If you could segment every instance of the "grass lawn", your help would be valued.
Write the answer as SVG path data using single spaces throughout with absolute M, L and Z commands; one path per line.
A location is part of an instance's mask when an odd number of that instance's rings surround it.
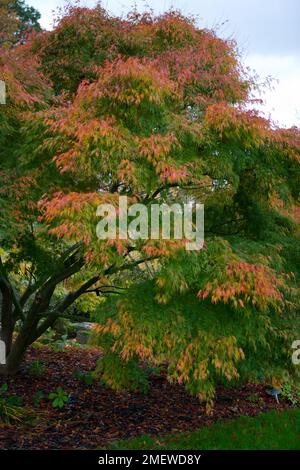
M 212 425 L 192 432 L 156 437 L 143 436 L 128 440 L 119 441 L 111 445 L 110 449 L 117 450 L 133 449 L 156 450 L 162 449 L 169 450 L 241 450 L 295 450 L 300 449 L 300 409 L 294 409 L 283 411 L 274 411 L 261 414 L 255 417 L 241 417 L 231 421 L 216 423 Z

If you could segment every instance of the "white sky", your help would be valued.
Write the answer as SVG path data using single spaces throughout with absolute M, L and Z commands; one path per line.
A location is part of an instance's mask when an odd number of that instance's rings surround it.
M 112 13 L 117 15 L 126 14 L 135 2 L 140 10 L 144 9 L 146 3 L 158 14 L 172 7 L 179 9 L 185 14 L 192 14 L 198 17 L 199 26 L 208 27 L 215 27 L 220 24 L 218 34 L 223 37 L 232 37 L 236 39 L 243 56 L 244 63 L 256 71 L 262 79 L 270 75 L 276 80 L 273 85 L 273 89 L 267 92 L 263 97 L 265 104 L 262 109 L 267 115 L 271 114 L 273 119 L 282 126 L 300 125 L 300 0 L 150 0 L 146 2 L 142 0 L 103 0 L 101 5 Z M 38 9 L 42 15 L 41 23 L 43 27 L 50 29 L 52 24 L 53 12 L 58 6 L 64 5 L 65 0 L 27 0 L 26 3 Z M 96 0 L 82 0 L 81 5 L 91 6 L 95 5 Z

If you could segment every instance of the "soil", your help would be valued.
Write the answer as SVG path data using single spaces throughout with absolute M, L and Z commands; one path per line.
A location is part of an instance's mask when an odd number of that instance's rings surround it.
M 284 409 L 290 407 L 289 403 L 281 401 L 278 405 L 274 398 L 267 395 L 263 385 L 249 384 L 233 389 L 218 389 L 217 398 L 212 415 L 208 416 L 197 398 L 189 396 L 181 385 L 168 383 L 164 374 L 150 376 L 150 388 L 147 394 L 140 392 L 115 392 L 96 382 L 89 386 L 74 376 L 75 370 L 92 371 L 100 355 L 98 350 L 73 348 L 63 352 L 55 352 L 48 347 L 30 349 L 19 373 L 13 377 L 0 377 L 0 385 L 7 383 L 9 395 L 16 395 L 22 398 L 23 405 L 31 408 L 36 418 L 29 424 L 8 425 L 0 422 L 0 449 L 99 449 L 105 447 L 114 440 L 124 439 L 144 434 L 153 435 L 161 435 L 167 433 L 189 431 L 222 420 L 244 415 L 253 416 L 259 413 L 273 409 Z M 61 386 L 71 398 L 62 410 L 54 409 L 47 396 Z M 36 377 L 31 374 L 28 365 L 37 359 L 46 365 L 42 376 Z M 33 403 L 33 397 L 38 391 L 42 391 L 45 397 L 37 407 Z

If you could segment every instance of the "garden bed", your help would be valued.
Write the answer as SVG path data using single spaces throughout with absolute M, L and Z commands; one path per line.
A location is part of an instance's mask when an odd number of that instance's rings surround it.
M 94 349 L 70 349 L 65 352 L 54 352 L 49 348 L 30 348 L 20 374 L 10 378 L 0 377 L 0 385 L 8 384 L 8 394 L 20 396 L 24 405 L 32 408 L 36 418 L 29 424 L 10 425 L 0 422 L 0 449 L 90 449 L 108 447 L 114 441 L 145 435 L 153 436 L 194 430 L 218 421 L 230 419 L 241 415 L 254 416 L 261 412 L 273 409 L 286 409 L 291 407 L 287 401 L 277 404 L 274 398 L 267 395 L 263 386 L 248 384 L 238 389 L 219 389 L 214 410 L 212 416 L 207 416 L 203 407 L 197 399 L 187 394 L 182 386 L 168 383 L 163 374 L 151 377 L 149 393 L 145 394 L 138 392 L 115 392 L 95 382 L 89 385 L 74 376 L 76 370 L 84 371 L 93 370 L 100 353 Z M 61 386 L 71 398 L 62 410 L 54 409 L 48 395 Z M 45 370 L 39 377 L 31 374 L 28 367 L 34 361 L 42 361 L 45 365 Z M 39 391 L 43 392 L 44 397 L 38 406 L 34 404 L 34 398 Z

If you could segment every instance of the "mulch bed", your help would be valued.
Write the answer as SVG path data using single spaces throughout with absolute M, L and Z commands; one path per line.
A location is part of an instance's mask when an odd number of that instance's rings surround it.
M 23 404 L 34 408 L 38 415 L 36 422 L 30 425 L 6 425 L 0 422 L 0 449 L 95 449 L 107 446 L 112 441 L 147 434 L 151 435 L 187 431 L 222 420 L 243 415 L 253 416 L 260 412 L 272 409 L 289 409 L 289 404 L 284 402 L 277 404 L 274 398 L 267 395 L 263 386 L 250 384 L 238 389 L 219 389 L 214 411 L 211 416 L 207 416 L 203 407 L 198 400 L 187 394 L 182 386 L 168 383 L 163 375 L 151 377 L 150 391 L 145 395 L 139 392 L 129 393 L 112 391 L 96 383 L 88 385 L 74 378 L 74 370 L 88 371 L 93 369 L 99 356 L 99 351 L 93 349 L 83 350 L 73 349 L 60 353 L 56 353 L 46 347 L 41 349 L 31 349 L 28 353 L 22 369 L 17 376 L 8 379 L 0 376 L 0 386 L 4 383 L 8 383 L 10 395 L 22 396 Z M 53 409 L 50 401 L 46 398 L 38 409 L 33 407 L 33 396 L 41 389 L 46 397 L 60 385 L 72 398 L 62 411 Z M 42 377 L 34 377 L 28 373 L 28 363 L 37 360 L 45 362 L 46 369 Z

